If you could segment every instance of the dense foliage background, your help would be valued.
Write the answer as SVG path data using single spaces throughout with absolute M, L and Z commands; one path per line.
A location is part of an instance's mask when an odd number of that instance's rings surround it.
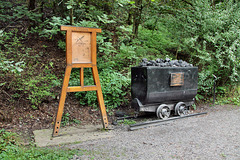
M 199 67 L 199 86 L 197 100 L 211 101 L 214 75 L 218 78 L 216 80 L 218 99 L 218 103 L 229 103 L 240 104 L 239 70 L 240 66 L 240 2 L 236 0 L 141 0 L 107 0 L 103 1 L 97 0 L 35 0 L 23 1 L 1 0 L 0 17 L 0 92 L 2 99 L 1 104 L 17 107 L 20 102 L 30 106 L 34 109 L 38 109 L 38 105 L 44 102 L 49 102 L 59 96 L 64 70 L 65 33 L 60 31 L 60 25 L 70 25 L 88 27 L 97 27 L 102 29 L 102 33 L 98 35 L 98 65 L 105 102 L 108 111 L 119 106 L 128 106 L 130 98 L 130 67 L 138 64 L 143 57 L 150 59 L 163 58 L 182 59 Z M 95 91 L 94 92 L 74 93 L 82 105 L 97 106 Z M 79 71 L 74 69 L 71 75 L 70 85 L 79 85 Z M 90 70 L 85 69 L 86 78 L 85 85 L 93 83 Z

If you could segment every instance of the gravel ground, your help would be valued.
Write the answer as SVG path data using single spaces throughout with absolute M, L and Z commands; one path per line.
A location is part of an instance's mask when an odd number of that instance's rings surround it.
M 214 107 L 210 107 L 206 110 L 209 114 L 205 115 L 197 116 L 168 122 L 162 125 L 147 128 L 134 131 L 128 131 L 126 126 L 122 127 L 119 126 L 114 130 L 110 132 L 114 132 L 115 136 L 108 139 L 102 139 L 79 143 L 81 144 L 72 144 L 64 147 L 79 149 L 83 151 L 83 155 L 75 156 L 74 159 L 110 159 L 114 160 L 118 159 L 125 160 L 136 159 L 140 160 L 177 159 L 182 160 L 191 159 L 218 160 L 222 159 L 235 160 L 240 160 L 240 107 L 228 106 L 216 106 Z

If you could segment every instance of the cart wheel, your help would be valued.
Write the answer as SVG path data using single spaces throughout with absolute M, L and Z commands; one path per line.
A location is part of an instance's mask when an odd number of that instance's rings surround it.
M 162 104 L 157 108 L 156 113 L 158 118 L 163 119 L 164 119 L 164 120 L 169 118 L 170 116 L 171 111 L 169 107 L 165 104 Z
M 184 102 L 178 102 L 175 106 L 175 114 L 181 116 L 187 115 L 188 113 L 188 108 Z

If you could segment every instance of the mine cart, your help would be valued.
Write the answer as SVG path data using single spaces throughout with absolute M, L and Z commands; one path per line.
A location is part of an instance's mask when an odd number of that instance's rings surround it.
M 187 114 L 190 106 L 194 104 L 194 98 L 197 93 L 198 81 L 198 68 L 192 66 L 192 65 L 180 60 L 179 62 L 178 60 L 170 61 L 169 59 L 165 60 L 147 61 L 145 58 L 140 66 L 131 68 L 131 87 L 132 101 L 131 105 L 139 112 L 156 112 L 157 117 L 162 119 L 166 119 L 170 116 L 171 112 L 177 115 L 181 116 Z

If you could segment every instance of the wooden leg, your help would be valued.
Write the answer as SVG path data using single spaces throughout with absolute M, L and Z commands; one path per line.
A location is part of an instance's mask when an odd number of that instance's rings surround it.
M 93 66 L 92 68 L 93 76 L 95 84 L 97 87 L 97 96 L 100 108 L 102 118 L 103 128 L 108 129 L 108 120 L 106 112 L 106 110 L 105 106 L 102 92 L 100 82 L 98 73 L 97 66 Z
M 65 101 L 66 97 L 67 90 L 69 82 L 69 80 L 72 68 L 71 66 L 67 66 L 66 68 L 63 84 L 61 94 L 60 100 L 59 102 L 57 115 L 55 123 L 53 132 L 52 136 L 55 137 L 53 136 L 58 136 L 59 131 L 62 117 L 64 106 Z
M 81 67 L 80 70 L 80 86 L 83 87 L 84 85 L 84 67 Z

